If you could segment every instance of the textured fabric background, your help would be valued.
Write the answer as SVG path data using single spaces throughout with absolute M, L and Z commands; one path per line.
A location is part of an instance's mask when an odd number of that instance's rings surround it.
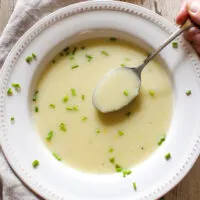
M 17 4 L 11 17 L 0 39 L 0 70 L 9 52 L 16 42 L 23 34 L 26 30 L 30 28 L 33 24 L 46 15 L 47 15 L 55 10 L 70 4 L 79 2 L 84 0 L 18 0 Z M 4 157 L 0 145 L 0 200 L 36 200 L 40 198 L 35 195 L 18 179 L 10 168 L 7 162 Z

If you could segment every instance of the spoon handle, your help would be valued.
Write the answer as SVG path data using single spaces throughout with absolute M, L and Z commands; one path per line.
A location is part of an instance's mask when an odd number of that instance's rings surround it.
M 178 36 L 185 31 L 195 26 L 191 21 L 192 20 L 188 19 L 182 24 L 184 25 L 181 25 L 179 29 L 172 34 L 165 42 L 154 51 L 145 59 L 143 64 L 139 67 L 141 68 L 137 70 L 141 72 L 146 65 L 148 63 L 164 48 L 170 43 Z

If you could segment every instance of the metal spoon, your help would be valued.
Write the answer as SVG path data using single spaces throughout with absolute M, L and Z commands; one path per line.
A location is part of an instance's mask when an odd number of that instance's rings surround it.
M 122 108 L 132 102 L 138 94 L 140 89 L 141 75 L 142 72 L 144 68 L 159 52 L 169 44 L 178 36 L 185 31 L 195 26 L 188 18 L 183 25 L 176 31 L 161 45 L 155 50 L 146 58 L 142 64 L 135 68 L 123 67 L 123 70 L 122 69 L 121 67 L 110 71 L 106 74 L 98 84 L 95 89 L 93 93 L 92 102 L 93 100 L 93 105 L 101 112 L 106 113 L 116 111 Z M 97 95 L 101 88 L 102 90 L 102 84 L 103 86 L 103 87 L 108 88 L 109 86 L 109 82 L 108 80 L 117 74 L 118 74 L 124 70 L 128 70 L 130 74 L 132 70 L 132 75 L 137 77 L 139 82 L 138 83 L 139 88 L 135 88 L 138 89 L 138 92 L 131 96 L 131 98 L 127 98 L 126 101 L 120 102 L 120 100 L 118 99 L 113 103 L 116 105 L 109 104 L 112 106 L 107 106 L 105 101 L 104 100 L 104 105 L 99 105 L 102 104 L 98 102 Z M 107 101 L 109 103 L 110 103 L 109 100 L 108 98 Z M 125 82 L 126 80 L 127 79 L 123 80 L 121 80 Z M 108 81 L 108 83 L 104 82 L 107 81 Z M 105 98 L 107 97 L 102 97 Z

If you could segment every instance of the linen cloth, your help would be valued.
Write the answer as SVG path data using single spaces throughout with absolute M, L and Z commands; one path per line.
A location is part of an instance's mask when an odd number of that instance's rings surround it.
M 10 18 L 8 23 L 1 36 L 0 41 L 0 70 L 8 54 L 14 45 L 21 36 L 36 22 L 43 17 L 56 10 L 62 7 L 66 6 L 70 4 L 79 2 L 84 0 L 18 0 L 16 4 L 15 8 Z M 37 200 L 41 199 L 28 189 L 16 176 L 9 166 L 2 152 L 1 145 L 0 148 L 0 200 Z

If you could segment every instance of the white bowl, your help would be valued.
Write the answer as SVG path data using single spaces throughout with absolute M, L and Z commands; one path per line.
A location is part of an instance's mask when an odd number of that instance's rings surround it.
M 174 106 L 172 120 L 166 142 L 148 159 L 142 163 L 132 168 L 133 174 L 124 179 L 119 174 L 101 175 L 84 173 L 71 168 L 55 160 L 44 145 L 41 140 L 35 129 L 31 114 L 31 99 L 36 84 L 45 66 L 60 50 L 69 45 L 84 39 L 106 36 L 107 37 L 113 36 L 133 42 L 148 50 L 155 48 L 165 40 L 176 28 L 164 19 L 148 10 L 131 4 L 114 1 L 107 2 L 103 1 L 91 1 L 72 5 L 59 10 L 41 20 L 28 31 L 17 43 L 8 56 L 2 70 L 1 78 L 0 105 L 1 136 L 0 139 L 3 150 L 6 157 L 11 166 L 18 176 L 34 191 L 46 199 L 79 200 L 122 200 L 155 199 L 160 197 L 176 185 L 186 174 L 193 165 L 200 152 L 200 130 L 199 126 L 200 116 L 199 106 L 200 98 L 200 66 L 198 58 L 188 43 L 181 39 L 179 41 L 179 49 L 173 49 L 170 45 L 160 53 L 160 59 L 164 64 L 171 77 L 172 81 Z M 13 82 L 19 82 L 22 88 L 21 92 L 15 94 L 11 97 L 7 97 L 7 89 Z M 36 62 L 32 62 L 30 65 L 25 62 L 25 58 L 33 52 L 36 53 L 38 57 Z M 31 164 L 34 159 L 40 160 L 40 165 L 37 169 L 33 169 Z M 168 162 L 164 159 L 164 155 L 169 152 L 172 154 L 172 159 Z M 137 182 L 137 191 L 135 192 L 132 187 L 132 181 Z M 14 125 L 10 123 L 10 116 L 15 116 L 16 121 Z M 188 88 L 192 90 L 192 96 L 186 96 L 185 93 Z

